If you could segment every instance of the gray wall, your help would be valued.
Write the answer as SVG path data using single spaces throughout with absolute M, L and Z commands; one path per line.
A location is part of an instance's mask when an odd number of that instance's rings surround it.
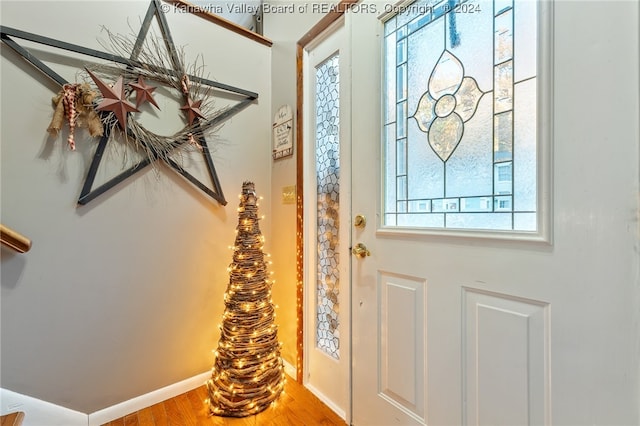
M 83 130 L 76 133 L 78 151 L 67 151 L 64 135 L 52 140 L 45 132 L 53 111 L 50 99 L 60 89 L 3 45 L 1 85 L 1 221 L 34 241 L 32 251 L 21 255 L 2 247 L 1 298 L 1 387 L 88 414 L 210 370 L 223 308 L 222 298 L 228 279 L 226 268 L 230 260 L 236 222 L 237 196 L 243 180 L 253 180 L 264 199 L 260 209 L 268 217 L 260 225 L 269 245 L 271 196 L 271 61 L 269 48 L 219 28 L 193 15 L 171 12 L 166 14 L 176 45 L 184 47 L 188 65 L 201 53 L 208 78 L 259 93 L 259 100 L 225 124 L 209 142 L 215 147 L 214 162 L 229 204 L 224 208 L 165 167 L 147 168 L 84 207 L 75 205 L 96 144 Z M 127 2 L 26 2 L 2 1 L 1 24 L 102 50 L 97 38 L 107 39 L 100 26 L 125 34 L 136 32 L 147 8 L 147 1 Z M 75 81 L 77 72 L 87 59 L 37 45 L 38 54 L 69 81 Z M 125 149 L 114 144 L 104 160 L 98 179 L 104 179 L 122 169 Z M 181 112 L 169 103 L 151 123 L 165 131 L 181 129 Z M 230 101 L 220 98 L 215 105 L 223 106 Z
M 273 289 L 274 297 L 280 301 L 280 306 L 288 306 L 278 313 L 280 336 L 283 341 L 283 358 L 295 367 L 296 355 L 296 339 L 297 321 L 295 308 L 296 300 L 296 204 L 283 204 L 282 199 L 283 188 L 296 185 L 296 145 L 293 156 L 273 161 L 272 170 L 272 210 L 271 215 L 272 233 L 277 243 L 273 247 L 273 256 L 274 268 L 278 271 L 277 284 Z M 273 41 L 272 52 L 272 117 L 281 105 L 290 105 L 294 113 L 294 122 L 296 113 L 296 43 L 324 14 L 314 13 L 312 7 L 302 7 L 305 3 L 312 4 L 317 2 L 301 1 L 297 3 L 293 13 L 264 13 L 264 35 Z M 293 4 L 287 0 L 269 1 L 277 11 L 277 6 Z M 303 9 L 307 13 L 300 13 Z M 319 3 L 330 3 L 326 1 Z

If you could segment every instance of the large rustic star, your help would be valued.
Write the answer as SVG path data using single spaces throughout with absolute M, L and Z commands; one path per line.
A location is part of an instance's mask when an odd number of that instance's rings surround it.
M 143 103 L 148 101 L 152 104 L 157 108 L 160 109 L 158 105 L 152 95 L 153 91 L 155 91 L 156 87 L 147 85 L 142 76 L 138 76 L 138 83 L 132 83 L 128 84 L 136 91 L 136 107 L 138 107 Z
M 149 155 L 125 170 L 103 183 L 94 187 L 95 179 L 106 149 L 111 137 L 112 126 L 105 126 L 104 133 L 97 146 L 77 203 L 85 205 L 156 161 L 162 159 L 174 170 L 195 186 L 223 205 L 227 204 L 214 166 L 212 157 L 205 137 L 201 134 L 187 139 L 176 141 L 176 145 L 165 150 L 153 148 L 143 139 L 137 141 L 151 151 Z M 36 57 L 35 53 L 20 45 L 16 40 L 20 39 L 87 56 L 115 62 L 140 75 L 142 70 L 149 69 L 149 64 L 141 63 L 139 59 L 141 49 L 134 48 L 129 58 L 102 52 L 66 42 L 0 25 L 2 47 L 7 46 L 35 67 L 61 87 L 70 82 Z M 158 72 L 168 75 L 177 75 L 183 69 L 178 51 L 173 42 L 161 0 L 150 0 L 150 4 L 135 42 L 136 46 L 141 45 L 148 36 L 155 19 L 158 26 L 171 63 L 168 69 L 159 68 Z M 208 87 L 218 89 L 238 98 L 235 105 L 205 120 L 208 126 L 220 125 L 246 108 L 258 99 L 258 94 L 253 92 L 213 81 L 198 76 L 188 75 L 189 81 L 195 81 Z M 202 147 L 201 151 L 208 170 L 212 188 L 206 185 L 167 155 L 183 143 L 191 143 L 191 139 L 195 140 L 197 145 Z M 109 107 L 105 107 L 102 115 L 108 115 L 120 108 L 122 119 L 119 124 L 125 129 L 127 125 L 126 116 L 128 111 L 136 111 L 132 104 L 125 100 L 122 85 L 114 85 L 113 89 L 92 76 L 99 87 L 105 100 L 110 99 L 113 104 Z M 192 124 L 197 117 L 203 118 L 199 110 L 201 103 L 190 103 L 194 107 Z
M 137 108 L 126 99 L 123 82 L 123 78 L 121 75 L 114 85 L 113 88 L 103 82 L 90 71 L 86 69 L 91 78 L 92 78 L 98 87 L 103 97 L 103 99 L 97 107 L 98 110 L 105 111 L 110 111 L 115 114 L 119 124 L 123 130 L 127 130 L 127 112 L 140 112 Z
M 200 109 L 201 103 L 202 105 L 202 100 L 194 101 L 187 95 L 186 104 L 179 109 L 185 110 L 187 114 L 188 118 L 188 125 L 192 125 L 197 117 L 204 119 L 207 119 L 202 113 Z

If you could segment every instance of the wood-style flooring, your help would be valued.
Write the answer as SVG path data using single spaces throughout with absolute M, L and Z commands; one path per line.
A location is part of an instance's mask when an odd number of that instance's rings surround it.
M 275 405 L 256 415 L 242 418 L 233 418 L 208 415 L 208 410 L 204 402 L 207 397 L 205 385 L 188 392 L 110 422 L 102 426 L 211 426 L 260 426 L 264 425 L 277 426 L 347 426 L 344 421 L 310 392 L 290 377 L 287 377 L 285 390 Z
M 0 416 L 0 425 L 3 426 L 18 426 L 22 425 L 22 422 L 24 418 L 24 412 L 15 412 L 6 415 Z

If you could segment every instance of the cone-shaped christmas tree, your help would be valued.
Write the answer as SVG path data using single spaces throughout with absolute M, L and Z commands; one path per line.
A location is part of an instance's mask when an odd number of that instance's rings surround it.
M 263 250 L 264 239 L 259 228 L 257 199 L 253 182 L 244 182 L 242 189 L 236 238 L 233 250 L 233 260 L 228 269 L 230 277 L 228 286 L 224 297 L 225 309 L 211 378 L 207 383 L 209 397 L 208 402 L 211 413 L 215 415 L 241 417 L 255 414 L 262 411 L 278 398 L 284 387 L 284 373 L 277 333 L 277 327 L 274 322 L 275 314 L 271 296 L 272 283 L 269 279 Z

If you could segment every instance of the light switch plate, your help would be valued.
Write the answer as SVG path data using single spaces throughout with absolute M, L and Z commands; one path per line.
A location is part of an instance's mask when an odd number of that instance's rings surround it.
M 282 188 L 282 203 L 285 204 L 295 204 L 296 200 L 296 186 L 294 185 L 292 186 L 287 186 Z

